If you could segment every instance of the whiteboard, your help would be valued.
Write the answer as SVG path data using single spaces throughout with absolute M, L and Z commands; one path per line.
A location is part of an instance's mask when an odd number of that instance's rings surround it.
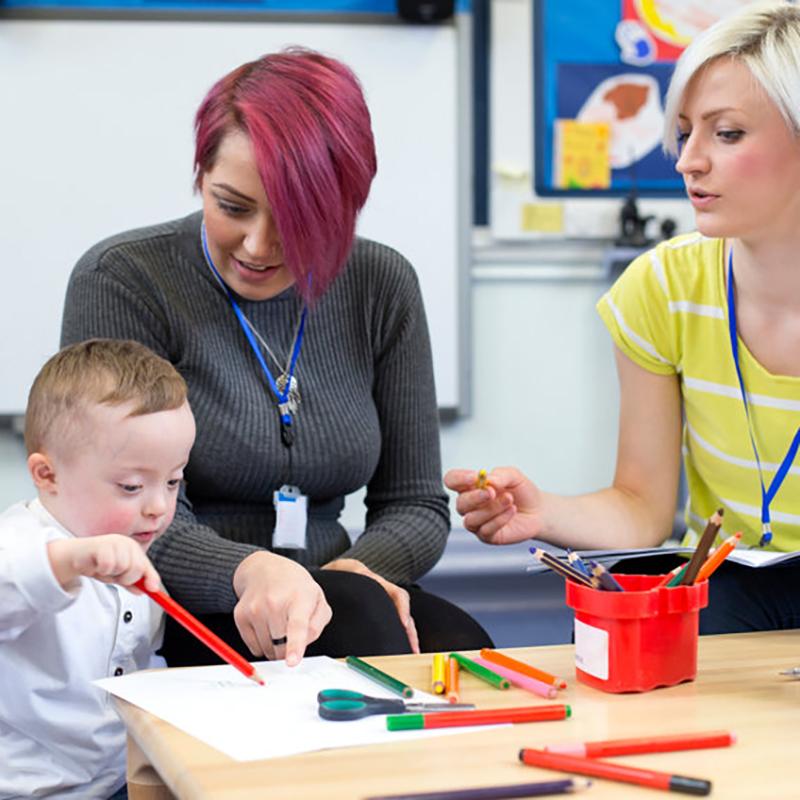
M 239 64 L 288 45 L 306 45 L 347 62 L 360 78 L 371 110 L 378 154 L 378 172 L 357 232 L 395 247 L 409 259 L 419 274 L 430 324 L 439 407 L 460 406 L 460 320 L 461 270 L 459 183 L 459 35 L 457 25 L 411 26 L 380 24 L 249 21 L 4 20 L 0 20 L 0 150 L 3 154 L 0 231 L 4 281 L 0 301 L 0 414 L 22 413 L 29 387 L 40 365 L 58 348 L 63 298 L 70 271 L 79 257 L 96 241 L 120 231 L 179 217 L 201 207 L 192 190 L 193 114 L 213 82 Z

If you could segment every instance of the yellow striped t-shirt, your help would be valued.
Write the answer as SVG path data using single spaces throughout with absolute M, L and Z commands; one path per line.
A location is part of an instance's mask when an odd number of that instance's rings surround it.
M 756 545 L 761 535 L 761 486 L 730 346 L 725 288 L 726 270 L 723 239 L 708 239 L 697 233 L 675 237 L 635 259 L 598 304 L 598 311 L 621 352 L 645 369 L 659 374 L 678 374 L 684 410 L 683 453 L 689 493 L 687 516 L 688 531 L 685 543 L 694 545 L 716 507 L 724 507 L 724 534 L 743 531 L 743 544 Z M 800 424 L 800 378 L 770 374 L 739 339 L 740 364 L 750 406 L 751 420 L 766 487 L 770 484 Z M 770 505 L 773 535 L 772 549 L 787 551 L 800 550 L 800 455 Z

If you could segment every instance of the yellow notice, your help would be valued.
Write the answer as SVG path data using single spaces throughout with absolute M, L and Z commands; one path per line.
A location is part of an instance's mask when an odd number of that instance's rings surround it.
M 563 232 L 564 225 L 563 220 L 563 207 L 561 203 L 524 203 L 521 208 L 521 231 L 526 232 L 557 233 Z
M 608 123 L 581 122 L 575 120 L 561 119 L 555 121 L 554 142 L 554 187 L 566 189 L 604 189 L 609 187 L 611 178 L 609 155 L 610 127 Z

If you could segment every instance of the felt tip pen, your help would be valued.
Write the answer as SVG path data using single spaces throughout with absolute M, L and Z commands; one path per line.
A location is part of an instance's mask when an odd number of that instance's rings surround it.
M 735 734 L 727 731 L 711 731 L 713 732 L 680 734 L 621 739 L 570 744 L 568 743 L 543 746 L 544 751 L 590 758 L 600 758 L 629 755 L 724 747 L 732 746 L 737 740 Z
M 390 715 L 386 717 L 387 731 L 413 730 L 480 725 L 489 725 L 546 721 L 566 719 L 571 716 L 570 706 L 561 704 L 468 711 L 440 712 L 425 714 L 412 714 Z
M 345 660 L 347 666 L 359 672 L 366 677 L 386 688 L 405 698 L 409 698 L 413 696 L 413 688 L 373 666 L 355 656 L 348 656 Z
M 549 752 L 535 749 L 521 749 L 518 758 L 527 765 L 560 771 L 569 772 L 616 781 L 635 784 L 652 788 L 699 796 L 706 796 L 710 794 L 712 786 L 711 782 L 707 780 L 671 774 L 588 758 Z

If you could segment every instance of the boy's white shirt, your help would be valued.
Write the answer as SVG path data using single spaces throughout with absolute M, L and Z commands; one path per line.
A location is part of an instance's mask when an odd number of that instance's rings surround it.
M 81 577 L 74 591 L 64 591 L 53 574 L 45 547 L 50 540 L 74 537 L 54 519 L 38 500 L 15 504 L 0 515 L 0 766 L 0 799 L 38 797 L 65 798 L 107 798 L 125 782 L 125 729 L 113 707 L 111 696 L 91 684 L 93 680 L 114 675 L 116 670 L 130 671 L 164 665 L 163 659 L 154 655 L 163 637 L 163 612 L 144 595 L 137 596 L 120 587 Z M 125 623 L 126 611 L 133 616 Z

